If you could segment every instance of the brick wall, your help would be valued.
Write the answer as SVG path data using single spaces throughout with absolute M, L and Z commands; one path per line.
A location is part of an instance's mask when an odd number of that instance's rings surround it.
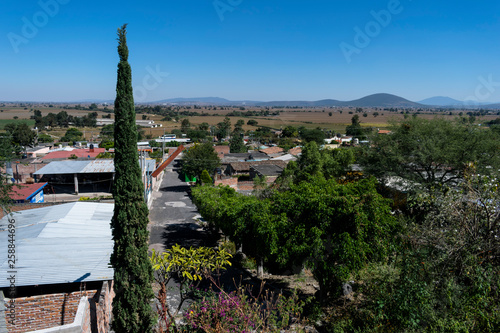
M 253 181 L 242 181 L 237 183 L 237 189 L 241 191 L 251 191 L 254 189 L 254 185 Z
M 237 189 L 238 185 L 238 179 L 236 178 L 228 178 L 224 179 L 216 180 L 214 183 L 215 186 L 217 186 L 220 184 L 227 186 L 229 186 L 234 189 Z
M 14 325 L 8 322 L 7 325 L 8 332 L 13 333 L 20 333 L 73 323 L 78 307 L 81 298 L 85 296 L 91 298 L 97 293 L 95 289 L 90 291 L 44 295 L 38 296 L 19 298 L 15 298 L 15 312 L 16 320 Z
M 21 163 L 18 163 L 12 162 L 12 165 L 13 175 L 15 179 L 22 183 L 26 182 L 27 177 L 28 178 L 32 178 L 33 174 L 33 173 L 47 165 L 47 164 L 40 163 L 36 164 L 36 165 L 32 163 L 30 164 L 24 164 L 23 160 Z M 5 167 L 4 165 L 1 169 L 0 167 L 1 172 L 5 174 Z

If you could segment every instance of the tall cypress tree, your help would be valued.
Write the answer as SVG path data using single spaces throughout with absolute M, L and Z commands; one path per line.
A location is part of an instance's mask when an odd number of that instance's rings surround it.
M 154 323 L 154 319 L 150 302 L 154 295 L 152 289 L 153 272 L 148 256 L 148 209 L 143 196 L 144 188 L 141 178 L 141 171 L 139 165 L 137 147 L 137 133 L 132 85 L 131 68 L 128 62 L 128 48 L 126 42 L 126 23 L 118 31 L 118 50 L 120 61 L 118 65 L 116 95 L 114 112 L 115 116 L 114 134 L 115 142 L 115 175 L 113 195 L 115 201 L 114 214 L 111 223 L 114 245 L 111 263 L 114 269 L 114 287 L 116 295 L 113 301 L 113 320 L 112 327 L 117 332 L 150 332 Z

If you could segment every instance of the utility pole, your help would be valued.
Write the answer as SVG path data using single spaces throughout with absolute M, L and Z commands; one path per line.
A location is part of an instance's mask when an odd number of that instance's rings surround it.
M 164 128 L 164 133 L 162 137 L 162 161 L 164 160 L 164 156 L 165 142 L 165 130 Z

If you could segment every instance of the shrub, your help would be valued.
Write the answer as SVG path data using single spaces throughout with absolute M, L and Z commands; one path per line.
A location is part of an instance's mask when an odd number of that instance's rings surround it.
M 252 296 L 250 289 L 240 288 L 234 292 L 228 293 L 221 291 L 192 304 L 185 315 L 185 321 L 188 329 L 198 332 L 277 332 L 285 329 L 289 329 L 292 325 L 301 323 L 301 315 L 303 310 L 304 302 L 300 301 L 296 293 L 289 297 L 271 292 L 263 292 L 263 284 L 257 296 Z M 300 331 L 295 328 L 295 331 Z

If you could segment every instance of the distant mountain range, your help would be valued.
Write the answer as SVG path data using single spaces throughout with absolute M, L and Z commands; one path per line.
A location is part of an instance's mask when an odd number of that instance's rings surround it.
M 277 107 L 335 107 L 333 106 L 344 107 L 350 106 L 355 107 L 399 107 L 412 108 L 425 107 L 424 105 L 410 101 L 401 97 L 389 94 L 381 93 L 367 96 L 356 100 L 348 101 L 341 101 L 332 99 L 328 99 L 316 101 L 272 101 L 268 102 L 256 101 L 232 101 L 225 99 L 216 97 L 194 98 L 180 98 L 168 99 L 147 103 L 148 104 L 171 104 L 190 105 L 194 104 L 217 105 L 248 106 Z
M 179 98 L 165 99 L 153 102 L 139 103 L 137 104 L 158 105 L 164 104 L 169 105 L 178 105 L 185 106 L 190 105 L 211 106 L 227 106 L 274 107 L 366 107 L 395 108 L 454 108 L 475 109 L 479 108 L 490 109 L 500 109 L 500 103 L 483 103 L 472 101 L 460 101 L 452 98 L 441 96 L 432 97 L 418 102 L 414 102 L 395 95 L 384 93 L 377 93 L 359 99 L 348 101 L 343 101 L 332 99 L 327 99 L 315 101 L 271 101 L 267 102 L 247 100 L 233 101 L 218 97 Z M 95 103 L 102 104 L 106 103 L 112 105 L 115 101 L 109 100 L 88 99 L 72 103 Z M 64 102 L 59 104 L 68 104 L 68 102 Z
M 250 106 L 273 107 L 370 107 L 393 108 L 427 108 L 431 107 L 448 108 L 454 108 L 458 107 L 465 108 L 485 108 L 498 109 L 500 104 L 482 103 L 471 101 L 461 101 L 447 97 L 439 96 L 430 98 L 417 102 L 413 102 L 404 98 L 395 95 L 384 93 L 378 93 L 354 100 L 348 101 L 343 101 L 332 99 L 327 99 L 315 101 L 269 101 L 269 102 L 245 100 L 246 101 L 233 101 L 217 97 L 191 98 L 176 98 L 146 103 L 149 104 L 167 104 L 190 105 L 206 105 L 229 106 Z
M 495 104 L 498 105 L 498 103 L 493 104 L 489 103 L 480 102 L 474 101 L 460 101 L 452 98 L 441 96 L 437 96 L 435 97 L 429 98 L 418 102 L 418 103 L 430 106 L 449 107 L 453 106 L 454 107 L 460 106 L 463 107 L 474 107 L 487 106 L 493 108 Z

